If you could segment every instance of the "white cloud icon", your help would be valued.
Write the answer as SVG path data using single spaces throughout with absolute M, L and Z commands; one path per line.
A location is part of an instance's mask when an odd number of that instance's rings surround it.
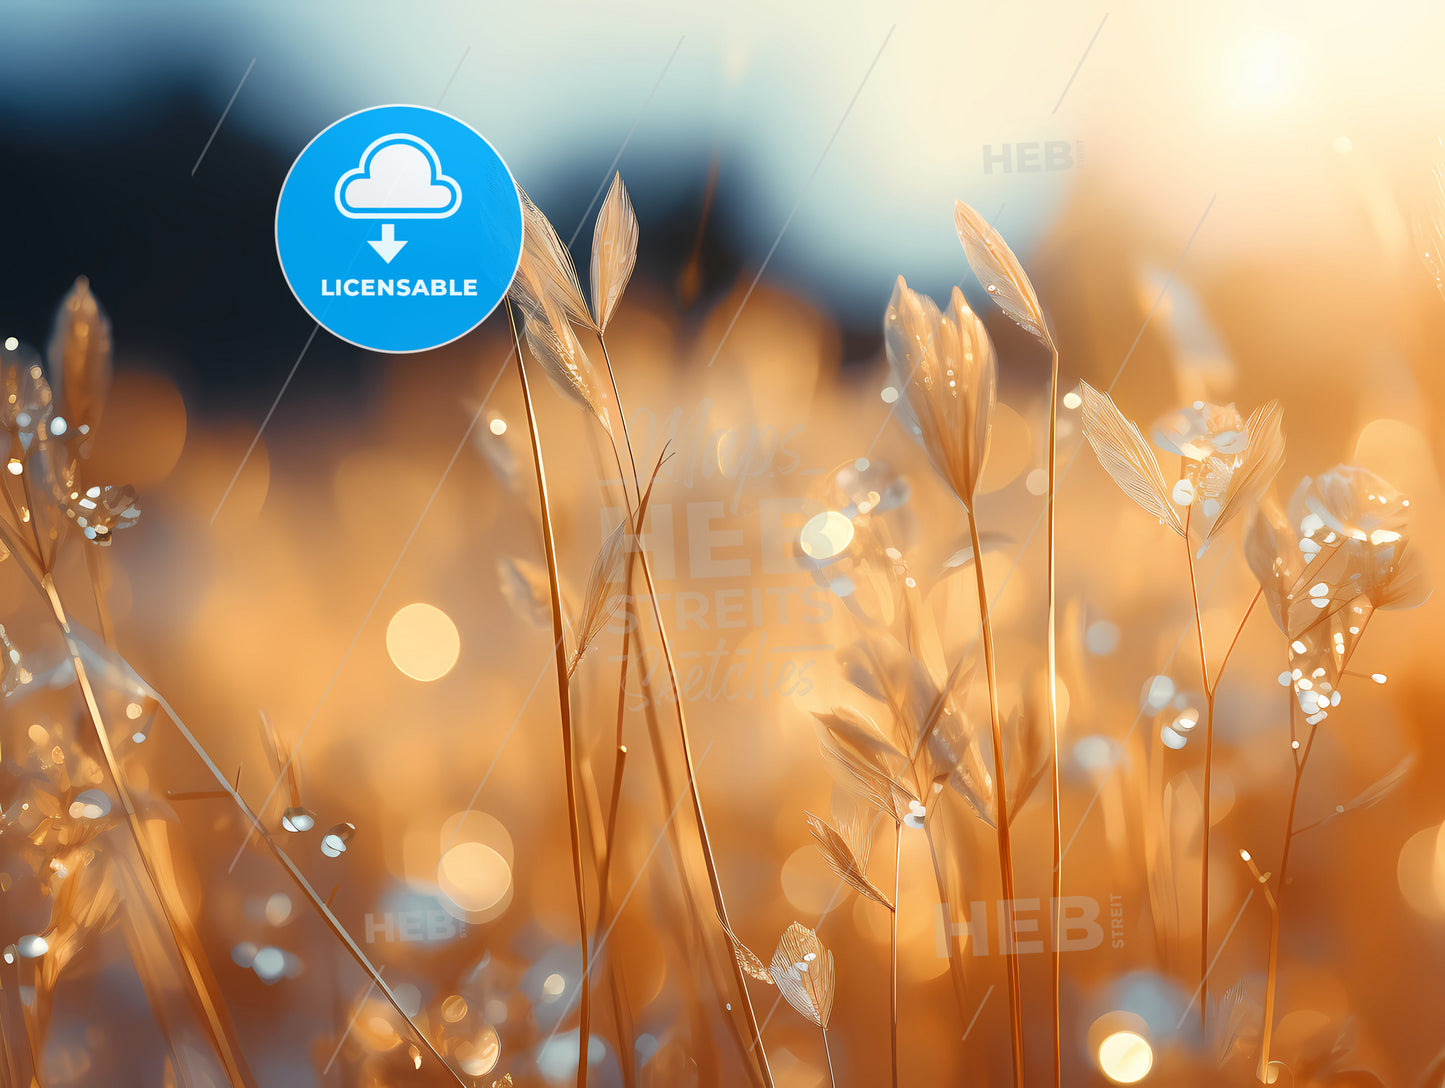
M 337 183 L 335 194 L 336 206 L 345 217 L 361 219 L 402 219 L 445 218 L 455 213 L 460 204 L 462 193 L 456 181 L 442 173 L 439 157 L 430 145 L 416 136 L 401 133 L 385 136 L 373 142 L 362 154 L 359 166 L 343 175 Z

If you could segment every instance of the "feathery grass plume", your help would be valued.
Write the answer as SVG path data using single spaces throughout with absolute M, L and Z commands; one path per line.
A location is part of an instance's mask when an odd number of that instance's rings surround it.
M 1244 1044 L 1244 1037 L 1251 1007 L 1242 983 L 1234 986 L 1212 1001 L 1207 1020 L 1208 1024 L 1207 1039 L 1216 1067 L 1222 1069 L 1228 1064 L 1235 1051 Z
M 809 813 L 808 822 L 828 865 L 844 881 L 890 910 L 890 1045 L 892 1086 L 898 1086 L 898 935 L 903 827 L 925 829 L 932 849 L 933 838 L 926 821 L 929 809 L 917 798 L 946 778 L 957 780 L 964 795 L 977 811 L 985 808 L 968 779 L 974 765 L 967 757 L 978 756 L 976 738 L 969 738 L 954 714 L 946 717 L 948 729 L 940 728 L 941 717 L 934 708 L 943 694 L 926 664 L 907 651 L 890 633 L 878 637 L 866 632 L 861 640 L 837 654 L 851 684 L 889 706 L 894 737 L 908 746 L 907 755 L 880 735 L 867 717 L 847 707 L 835 708 L 831 715 L 819 715 L 825 758 L 846 789 L 890 814 L 894 822 L 894 893 L 891 901 L 865 877 L 875 819 L 864 828 L 855 815 L 837 819 L 845 834 L 835 832 Z M 917 609 L 900 610 L 911 633 L 917 632 Z M 902 763 L 899 773 L 890 771 L 890 755 Z M 949 902 L 939 870 L 942 901 Z M 957 965 L 950 963 L 950 973 L 959 983 Z M 903 783 L 906 777 L 914 781 L 911 789 Z
M 1248 443 L 1242 458 L 1226 474 L 1227 480 L 1217 515 L 1206 536 L 1206 543 L 1213 540 L 1223 527 L 1249 505 L 1259 500 L 1282 468 L 1285 457 L 1285 442 L 1282 427 L 1282 414 L 1276 401 L 1271 401 L 1253 411 L 1245 425 Z M 1212 487 L 1218 487 L 1218 475 L 1210 473 L 1206 465 L 1206 476 Z
M 638 223 L 621 176 L 617 173 L 599 212 L 595 225 L 591 257 L 590 276 L 594 325 L 599 334 L 603 333 L 617 308 L 635 266 L 639 233 Z
M 622 602 L 621 595 L 612 592 L 612 586 L 623 579 L 628 523 L 622 520 L 605 538 L 591 569 L 584 592 L 582 610 L 575 624 L 576 640 L 568 670 L 569 676 L 574 675 L 582 658 L 602 629 L 616 613 Z
M 774 953 L 769 970 L 773 980 L 784 997 L 793 1008 L 826 1032 L 831 1015 L 836 983 L 833 953 L 825 948 L 815 931 L 795 921 L 784 932 Z
M 1126 421 L 1110 398 L 1083 382 L 1084 431 L 1104 467 L 1133 500 L 1177 531 L 1184 540 L 1198 647 L 1201 682 L 1206 704 L 1202 804 L 1200 904 L 1200 1024 L 1208 1013 L 1210 853 L 1214 724 L 1217 693 L 1228 659 L 1255 605 L 1252 601 L 1211 681 L 1195 565 L 1196 555 L 1191 535 L 1196 508 L 1212 521 L 1200 553 L 1237 514 L 1260 498 L 1284 463 L 1285 449 L 1281 415 L 1276 401 L 1260 406 L 1245 421 L 1233 404 L 1219 406 L 1200 401 L 1165 418 L 1153 428 L 1154 443 L 1180 457 L 1180 476 L 1171 489 L 1135 424 Z M 1186 509 L 1182 523 L 1175 507 Z
M 1097 390 L 1086 382 L 1081 382 L 1082 412 L 1082 428 L 1102 467 L 1130 498 L 1159 521 L 1183 537 L 1184 527 L 1170 499 L 1170 491 L 1155 456 L 1136 425 L 1125 418 L 1108 395 Z
M 1282 907 L 1293 840 L 1304 828 L 1297 828 L 1295 818 L 1302 779 L 1320 726 L 1341 703 L 1340 683 L 1376 610 L 1416 608 L 1428 598 L 1429 591 L 1415 551 L 1409 547 L 1409 500 L 1382 478 L 1361 467 L 1339 465 L 1315 478 L 1303 478 L 1285 510 L 1272 500 L 1260 506 L 1246 537 L 1246 557 L 1288 645 L 1290 737 L 1295 771 L 1286 818 L 1280 864 L 1273 895 L 1266 889 L 1272 912 L 1258 1076 L 1265 1080 L 1272 1036 Z M 1302 713 L 1308 730 L 1300 740 L 1295 714 Z
M 861 894 L 884 906 L 891 911 L 895 909 L 892 901 L 866 877 L 867 857 L 857 855 L 849 841 L 839 831 L 812 813 L 806 811 L 805 818 L 810 832 L 816 841 L 820 852 L 825 862 L 834 873 Z
M 1260 499 L 1284 464 L 1285 446 L 1281 412 L 1275 400 L 1259 406 L 1245 420 L 1232 404 L 1220 406 L 1198 401 L 1156 423 L 1152 437 L 1158 447 L 1181 457 L 1180 477 L 1170 490 L 1171 502 L 1212 520 L 1204 541 L 1206 546 L 1242 511 Z
M 937 470 L 967 509 L 972 507 L 974 494 L 987 455 L 996 396 L 997 361 L 988 333 L 955 286 L 946 316 L 931 298 L 912 290 L 899 275 L 885 318 L 885 345 L 893 375 L 920 430 L 922 445 Z
M 1062 931 L 1062 859 L 1061 786 L 1058 753 L 1056 554 L 1057 431 L 1059 388 L 1059 351 L 1033 285 L 1022 265 L 1000 234 L 972 207 L 959 199 L 955 205 L 955 227 L 972 271 L 1004 313 L 1048 348 L 1051 356 L 1049 402 L 1047 494 L 1047 551 L 1046 590 L 1048 602 L 1046 641 L 1052 791 L 1053 855 L 1052 881 L 1053 929 Z M 1055 941 L 1051 956 L 1051 1001 L 1053 1077 L 1056 1088 L 1062 1087 L 1062 1053 L 1060 1002 L 1061 974 L 1061 948 Z
M 920 796 L 925 785 L 946 779 L 982 820 L 994 827 L 992 781 L 983 760 L 978 733 L 951 704 L 946 712 L 933 713 L 942 695 L 941 686 L 924 663 L 914 656 L 894 636 L 869 634 L 841 649 L 836 655 L 848 682 L 865 694 L 888 706 L 896 737 L 913 754 Z M 972 685 L 973 669 L 970 665 L 950 686 L 950 695 L 954 689 L 966 690 Z M 902 759 L 902 747 L 894 746 L 893 751 Z
M 696 779 L 696 772 L 680 683 L 646 549 L 637 552 L 653 614 L 668 678 L 672 690 L 682 756 L 688 772 L 688 788 L 708 881 L 716 912 L 726 928 L 727 911 Z M 596 333 L 613 394 L 630 467 L 634 493 L 640 497 L 642 490 L 635 454 L 628 432 L 626 414 L 622 409 L 616 374 L 612 366 L 602 328 L 587 315 L 576 320 Z M 772 1088 L 773 1078 L 743 973 L 740 968 L 733 973 L 751 1040 L 748 1053 L 754 1056 L 764 1088 Z M 611 449 L 620 477 L 626 478 L 616 437 L 604 418 Z M 567 292 L 580 299 L 574 274 Z M 610 314 L 616 303 L 615 298 L 609 307 L 599 303 L 599 313 Z M 562 262 L 570 269 L 570 258 L 564 250 Z M 625 226 L 621 219 L 613 219 L 620 232 Z M 623 497 L 631 512 L 624 482 Z M 624 284 L 619 276 L 617 290 L 619 295 Z M 727 1010 L 731 1011 L 731 1003 L 725 1002 Z
M 959 199 L 955 205 L 955 226 L 971 269 L 993 299 L 1010 318 L 1050 349 L 1054 347 L 1053 337 L 1035 291 L 1020 262 L 998 232 L 971 206 Z
M 594 416 L 610 436 L 612 427 L 605 394 L 599 383 L 592 365 L 571 327 L 571 323 L 550 296 L 545 297 L 542 304 L 531 310 L 525 309 L 525 337 L 529 348 L 553 386 L 564 395 L 577 402 Z M 519 271 L 514 284 L 528 278 L 526 271 Z
M 88 278 L 80 276 L 58 308 L 47 352 L 59 412 L 68 424 L 65 433 L 75 455 L 85 455 L 100 419 L 113 378 L 111 323 L 90 289 Z
M 782 996 L 795 1010 L 821 1029 L 831 1082 L 836 1085 L 828 1042 L 828 1029 L 835 993 L 834 953 L 824 947 L 814 931 L 795 921 L 784 932 L 774 953 L 769 971 Z
M 1000 816 L 996 824 L 1002 898 L 1013 899 L 1013 866 L 1008 828 L 1007 789 L 1003 772 L 1004 744 L 991 619 L 981 559 L 982 546 L 973 504 L 974 492 L 986 457 L 996 393 L 996 359 L 986 331 L 955 286 L 947 318 L 931 299 L 912 291 L 900 275 L 884 317 L 885 346 L 891 367 L 931 461 L 965 508 L 969 524 L 988 687 Z M 1016 953 L 1008 953 L 1011 1036 L 1015 1085 L 1023 1084 L 1023 1048 L 1019 966 Z M 952 678 L 940 695 L 946 699 Z
M 560 305 L 567 319 L 591 330 L 597 330 L 583 295 L 577 272 L 570 253 L 547 218 L 519 186 L 523 215 L 523 248 L 518 274 L 508 292 L 526 315 L 544 309 L 549 299 Z
M 0 542 L 47 605 L 65 644 L 63 664 L 51 671 L 50 687 L 75 685 L 95 737 L 95 746 L 47 747 L 49 765 L 84 764 L 88 781 L 107 782 L 119 806 L 97 789 L 69 796 L 63 810 L 72 819 L 94 827 L 73 827 L 64 834 L 73 847 L 94 852 L 51 873 L 66 883 L 57 924 L 83 926 L 97 921 L 110 893 L 99 886 L 85 889 L 83 873 L 94 870 L 113 891 L 132 959 L 159 1024 L 186 1025 L 168 1038 L 171 1074 L 187 1083 L 246 1085 L 254 1083 L 238 1044 L 230 1016 L 180 884 L 175 849 L 167 829 L 176 814 L 142 788 L 144 779 L 132 778 L 114 747 L 112 733 L 146 735 L 151 721 L 114 729 L 101 707 L 135 704 L 162 710 L 244 819 L 262 838 L 293 883 L 427 1051 L 456 1079 L 455 1073 L 420 1031 L 372 964 L 158 692 L 145 683 L 110 646 L 98 646 L 70 614 L 54 576 L 59 550 L 71 522 L 83 531 L 82 551 L 89 557 L 140 513 L 132 489 L 75 485 L 76 450 L 63 448 L 53 414 L 56 403 L 36 352 L 22 346 L 0 350 L 0 426 L 11 432 L 12 461 L 0 484 L 8 515 L 0 511 Z M 53 348 L 64 367 L 70 359 L 69 391 L 88 390 L 99 398 L 109 354 L 100 350 L 103 312 L 73 295 L 74 312 L 60 314 Z M 37 967 L 54 981 L 74 951 L 75 932 L 56 932 L 57 957 L 42 952 Z M 6 660 L 0 679 L 0 693 L 29 677 L 9 642 L 0 637 Z M 95 565 L 88 568 L 104 624 L 105 604 Z M 67 921 L 71 894 L 86 907 Z M 82 411 L 91 420 L 99 420 L 98 401 Z M 111 826 L 119 836 L 87 837 Z M 32 529 L 33 547 L 24 541 L 25 527 Z M 80 325 L 88 346 L 79 351 Z M 23 492 L 20 504 L 12 492 L 17 485 Z
M 1409 502 L 1391 484 L 1364 468 L 1340 465 L 1316 477 L 1301 480 L 1286 508 L 1270 500 L 1260 506 L 1245 537 L 1245 555 L 1276 621 L 1289 640 L 1291 663 L 1325 668 L 1334 677 L 1340 676 L 1364 629 L 1364 623 L 1376 609 L 1409 609 L 1424 603 L 1430 594 L 1416 550 L 1408 546 Z
M 584 655 L 622 604 L 623 596 L 611 591 L 613 586 L 624 581 L 631 540 L 634 534 L 628 520 L 620 522 L 605 539 L 594 562 L 585 588 L 582 608 L 576 626 L 576 644 L 569 670 L 569 676 L 574 674 Z M 634 521 L 639 530 L 645 519 L 650 498 L 659 471 L 670 455 L 664 450 L 641 501 Z
M 168 860 L 165 843 L 159 842 L 117 757 L 101 711 L 97 688 L 86 668 L 76 633 L 54 580 L 55 565 L 67 525 L 61 501 L 64 493 L 57 477 L 57 463 L 62 461 L 54 418 L 54 397 L 37 352 L 25 345 L 0 349 L 0 423 L 11 435 L 11 471 L 0 475 L 0 488 L 13 521 L 0 514 L 0 541 L 13 555 L 55 619 L 74 669 L 75 681 L 94 731 L 106 773 L 120 800 L 136 861 L 133 893 L 137 926 L 156 936 L 167 957 L 173 952 L 174 980 L 188 995 L 180 1000 L 199 1013 L 205 1039 L 191 1042 L 197 1061 L 207 1065 L 207 1076 L 224 1076 L 234 1084 L 252 1083 L 235 1037 L 235 1031 L 179 891 L 167 884 Z M 170 1001 L 169 991 L 150 994 L 155 1001 Z M 11 489 L 18 478 L 20 502 Z M 87 528 L 89 519 L 76 517 L 77 524 Z M 30 543 L 22 543 L 26 527 L 30 532 Z
M 749 977 L 773 985 L 773 978 L 763 961 L 735 935 L 729 926 L 719 917 L 720 923 L 733 948 L 738 965 Z
M 905 762 L 905 755 L 887 741 L 869 717 L 852 707 L 838 706 L 827 712 L 815 712 L 821 750 L 829 767 L 840 785 L 856 793 L 897 821 L 904 819 L 920 804 L 918 796 L 904 784 L 889 763 L 890 758 Z

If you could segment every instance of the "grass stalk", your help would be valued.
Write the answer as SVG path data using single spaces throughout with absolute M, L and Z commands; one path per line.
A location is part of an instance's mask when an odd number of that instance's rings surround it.
M 683 699 L 672 651 L 662 617 L 649 561 L 643 549 L 638 554 L 658 630 L 659 640 L 673 693 L 681 746 L 688 774 L 688 788 L 707 875 L 716 911 L 725 926 L 730 926 L 695 777 L 695 767 L 683 704 Z M 766 1087 L 773 1088 L 773 1078 L 742 969 L 734 954 L 729 957 L 752 1043 Z M 632 468 L 635 490 L 640 491 L 635 459 L 613 367 L 603 335 L 598 336 Z
M 599 876 L 599 903 L 596 927 L 598 932 L 608 932 L 610 924 L 610 878 L 615 848 L 621 790 L 627 754 L 627 748 L 619 742 L 616 752 L 613 780 L 605 826 L 605 844 Z M 613 955 L 608 966 L 609 987 L 613 1007 L 614 1021 L 618 1034 L 618 1055 L 624 1088 L 632 1088 L 636 1079 L 634 1064 L 635 1044 L 632 1031 L 630 1014 Z M 621 714 L 619 713 L 619 738 L 621 734 Z M 626 666 L 626 655 L 624 650 L 624 669 Z M 625 691 L 625 672 L 623 680 Z
M 266 845 L 301 894 L 317 911 L 324 923 L 416 1037 L 419 1042 L 460 1086 L 463 1082 L 401 1005 L 394 992 L 330 908 L 330 900 L 323 901 L 303 875 L 233 786 L 219 770 L 175 711 L 160 693 L 151 688 L 151 694 L 170 721 L 220 785 L 221 791 L 207 792 L 207 796 L 228 797 Z M 83 692 L 89 691 L 88 708 L 96 703 L 71 633 L 69 618 L 49 572 L 37 560 L 33 566 L 25 560 L 29 550 L 18 546 L 24 537 L 12 534 L 0 517 L 0 541 L 20 559 L 20 568 L 54 612 L 77 670 L 77 677 L 86 676 Z M 113 758 L 113 751 L 99 717 L 93 717 L 104 752 Z M 124 787 L 115 763 L 110 768 L 119 793 Z M 201 965 L 199 960 L 189 961 L 182 955 L 187 967 Z M 143 845 L 137 844 L 143 863 L 147 857 Z M 161 897 L 153 875 L 147 866 L 148 875 Z M 182 938 L 172 930 L 178 945 Z M 128 792 L 121 797 L 124 808 Z M 232 1083 L 250 1083 L 233 1079 Z
M 185 973 L 219 1059 L 232 1085 L 246 1085 L 252 1082 L 236 1049 L 224 1008 L 216 997 L 214 980 L 209 978 L 195 935 L 186 931 L 189 927 L 187 921 L 177 914 L 165 896 L 149 850 L 144 826 L 114 752 L 100 709 L 98 699 L 73 636 L 67 614 L 50 573 L 46 571 L 41 576 L 40 583 L 50 605 L 75 669 L 78 686 L 95 731 L 105 764 L 125 813 L 139 856 L 171 934 Z
M 507 310 L 516 353 L 517 370 L 527 419 L 537 480 L 544 548 L 548 571 L 553 629 L 571 850 L 582 956 L 577 1082 L 578 1088 L 587 1088 L 591 1018 L 590 955 L 586 901 L 574 767 L 574 725 L 571 708 L 570 683 L 558 569 L 542 448 L 514 314 L 509 302 Z
M 97 737 L 99 747 L 134 840 L 135 847 L 171 936 L 182 968 L 219 1059 L 232 1086 L 253 1083 L 235 1046 L 224 1008 L 214 997 L 214 987 L 199 951 L 199 943 L 183 918 L 178 916 L 164 894 L 148 848 L 145 829 L 114 752 L 97 697 L 72 632 L 68 616 L 52 577 L 49 564 L 42 561 L 33 569 L 9 531 L 0 529 L 0 539 L 15 555 L 23 571 L 49 605 L 71 658 L 78 686 Z M 36 553 L 43 558 L 45 551 L 39 540 L 34 506 L 31 502 L 28 482 L 24 483 L 30 523 L 36 537 Z
M 1062 1087 L 1061 985 L 1062 839 L 1060 753 L 1057 692 L 1056 573 L 1057 411 L 1059 383 L 1059 356 L 1057 348 L 1051 345 L 1051 369 L 1048 444 L 1047 521 L 1047 655 L 1052 785 L 1052 834 L 1053 860 L 1051 898 L 1051 948 L 1050 999 L 1052 1030 L 1054 1084 L 1058 1088 Z
M 1013 865 L 1011 853 L 1007 783 L 1004 766 L 1002 718 L 996 669 L 994 640 L 982 559 L 983 553 L 974 512 L 970 507 L 968 516 L 985 660 L 995 767 L 997 843 L 1003 899 L 1010 905 L 1004 916 L 1010 920 L 1008 931 L 1000 936 L 1006 945 L 1007 978 L 1010 1003 L 1010 1030 L 1014 1085 L 1019 1088 L 1024 1084 L 1020 975 L 1015 936 L 1012 930 L 1012 905 L 1015 898 Z
M 1268 1083 L 1269 1057 L 1274 1017 L 1281 921 L 1280 909 L 1286 884 L 1288 868 L 1294 836 L 1294 822 L 1302 778 L 1317 730 L 1313 726 L 1297 758 L 1288 811 L 1276 894 L 1270 899 L 1271 921 L 1261 1042 L 1261 1051 L 1257 1077 L 1262 1083 Z M 1294 689 L 1288 690 L 1291 726 L 1292 730 L 1296 703 Z
M 1295 739 L 1295 717 L 1298 701 L 1294 686 L 1286 688 L 1295 772 L 1287 815 L 1276 893 L 1271 897 L 1266 886 L 1266 895 L 1272 912 L 1261 1042 L 1261 1052 L 1257 1075 L 1261 1082 L 1268 1083 L 1269 1054 L 1272 1036 L 1277 982 L 1281 919 L 1281 906 L 1286 885 L 1292 844 L 1295 836 L 1315 825 L 1295 830 L 1295 819 L 1301 783 L 1314 740 L 1318 732 L 1318 725 L 1311 726 L 1302 748 L 1294 747 L 1299 742 Z M 1361 636 L 1370 617 L 1361 622 Z
M 1206 719 L 1202 801 L 1203 817 L 1202 840 L 1200 909 L 1200 995 L 1199 1001 L 1201 1030 L 1205 1029 L 1208 1004 L 1207 980 L 1209 960 L 1209 893 L 1212 761 L 1215 694 L 1210 684 L 1192 541 L 1189 534 L 1193 505 L 1187 509 L 1184 525 L 1184 539 L 1198 644 L 1202 685 L 1206 701 Z
M 1207 979 L 1209 968 L 1209 942 L 1208 937 L 1211 810 L 1213 741 L 1217 691 L 1227 665 L 1248 620 L 1264 591 L 1257 590 L 1243 616 L 1211 682 L 1209 677 L 1194 555 L 1189 533 L 1192 505 L 1185 517 L 1185 544 L 1199 652 L 1202 683 L 1206 701 L 1205 751 L 1202 796 L 1203 819 L 1201 868 L 1200 939 L 1200 1003 L 1201 1031 L 1207 1027 Z
M 895 874 L 893 904 L 891 911 L 890 960 L 890 1029 L 892 1088 L 899 1088 L 898 1037 L 898 915 L 901 905 L 899 893 L 900 885 L 902 822 L 895 820 Z
M 103 587 L 103 556 L 98 548 L 83 548 L 103 640 L 108 649 L 115 650 L 116 646 L 114 624 L 105 597 Z

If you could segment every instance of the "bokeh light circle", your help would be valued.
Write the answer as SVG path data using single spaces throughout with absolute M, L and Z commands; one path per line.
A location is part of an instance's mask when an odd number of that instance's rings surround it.
M 1153 1065 L 1153 1052 L 1148 1042 L 1140 1035 L 1131 1031 L 1118 1031 L 1107 1036 L 1099 1046 L 1098 1059 L 1100 1068 L 1112 1082 L 1122 1084 L 1140 1083 L 1148 1074 Z
M 460 654 L 460 638 L 456 626 L 447 614 L 433 605 L 419 602 L 407 605 L 396 612 L 386 630 L 386 646 L 393 664 L 405 675 L 423 682 L 435 681 L 446 675 L 454 666 Z

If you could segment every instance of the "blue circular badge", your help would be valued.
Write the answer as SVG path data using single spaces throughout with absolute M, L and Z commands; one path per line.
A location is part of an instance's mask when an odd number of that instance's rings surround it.
M 451 342 L 478 326 L 504 297 L 520 262 L 523 234 L 520 194 L 507 167 L 489 143 L 472 128 L 446 113 L 418 106 L 392 105 L 364 110 L 337 121 L 314 138 L 295 160 L 283 185 L 276 212 L 276 245 L 283 273 L 297 300 L 318 323 L 344 341 L 373 350 L 397 353 L 422 351 Z

